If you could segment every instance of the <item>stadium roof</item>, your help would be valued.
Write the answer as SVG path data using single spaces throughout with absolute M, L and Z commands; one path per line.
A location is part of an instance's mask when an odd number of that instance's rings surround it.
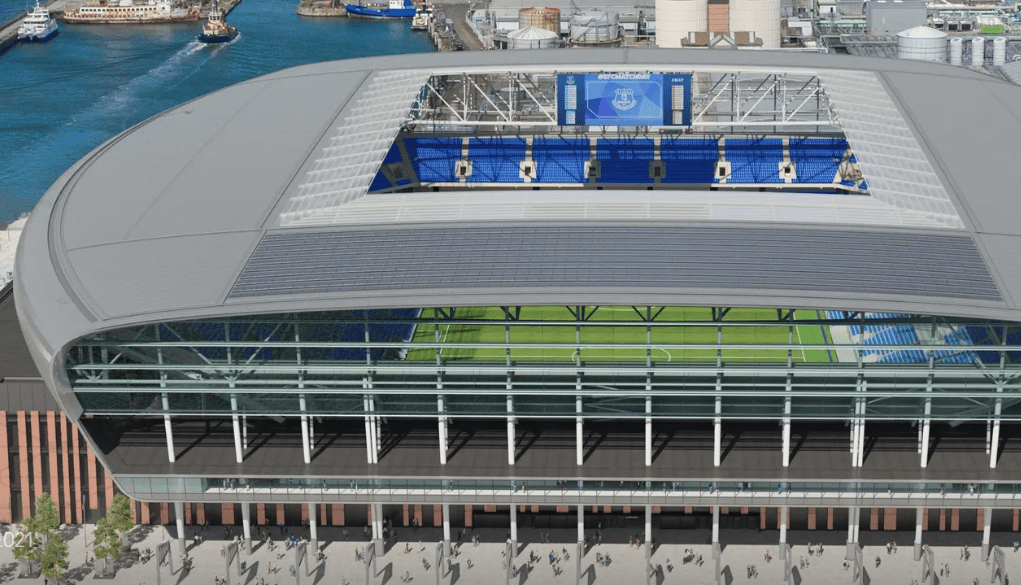
M 412 55 L 331 62 L 286 70 L 235 85 L 169 110 L 113 138 L 70 168 L 39 201 L 22 238 L 16 274 L 18 305 L 32 351 L 45 375 L 63 375 L 52 361 L 60 349 L 89 332 L 147 322 L 237 314 L 370 307 L 552 304 L 756 306 L 878 310 L 1021 320 L 1021 197 L 1017 197 L 1016 138 L 1021 135 L 1021 88 L 960 67 L 918 62 L 784 52 L 608 49 L 548 52 L 540 65 L 531 51 Z M 680 191 L 560 191 L 555 198 L 530 191 L 364 195 L 420 88 L 431 75 L 468 72 L 609 71 L 809 72 L 821 79 L 869 185 L 869 196 L 845 197 Z

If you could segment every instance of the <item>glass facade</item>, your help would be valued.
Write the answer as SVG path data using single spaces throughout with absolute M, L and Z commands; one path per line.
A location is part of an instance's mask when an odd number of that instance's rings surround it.
M 79 341 L 67 354 L 68 380 L 87 415 L 233 415 L 402 416 L 507 417 L 510 408 L 517 417 L 812 419 L 891 419 L 976 420 L 998 415 L 1004 419 L 1021 419 L 1021 327 L 1014 323 L 890 313 L 741 308 L 548 306 L 544 307 L 454 307 L 278 314 L 145 325 L 93 335 Z

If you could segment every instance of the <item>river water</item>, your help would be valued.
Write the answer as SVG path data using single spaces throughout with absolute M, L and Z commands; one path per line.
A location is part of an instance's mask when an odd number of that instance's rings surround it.
M 296 0 L 244 0 L 227 18 L 242 34 L 230 45 L 204 46 L 195 41 L 202 22 L 166 25 L 68 25 L 62 22 L 59 36 L 45 44 L 20 44 L 0 55 L 0 225 L 31 209 L 44 192 L 67 168 L 98 145 L 119 132 L 170 107 L 240 81 L 288 67 L 336 59 L 434 51 L 426 33 L 410 31 L 410 21 L 367 21 L 342 18 L 312 19 L 295 15 Z M 29 7 L 25 0 L 0 0 L 0 19 Z

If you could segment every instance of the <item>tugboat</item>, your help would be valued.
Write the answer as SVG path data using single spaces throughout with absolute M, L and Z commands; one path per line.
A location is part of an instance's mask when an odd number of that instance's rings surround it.
M 416 4 L 411 0 L 389 0 L 389 6 L 364 6 L 360 4 L 352 4 L 344 5 L 350 18 L 386 19 L 413 18 L 416 13 Z
M 38 0 L 37 0 L 33 10 L 29 12 L 18 29 L 18 37 L 19 41 L 28 42 L 44 42 L 50 40 L 58 34 L 58 26 L 56 20 L 52 18 L 46 8 L 40 5 Z
M 227 23 L 224 17 L 223 12 L 220 8 L 217 0 L 214 0 L 211 8 L 207 17 L 207 21 L 203 28 L 203 33 L 197 38 L 200 42 L 209 44 L 229 42 L 237 37 L 238 33 L 237 29 Z

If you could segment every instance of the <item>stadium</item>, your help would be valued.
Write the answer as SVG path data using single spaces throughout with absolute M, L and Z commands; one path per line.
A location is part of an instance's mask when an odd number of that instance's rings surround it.
M 16 308 L 34 361 L 63 412 L 77 423 L 120 490 L 141 501 L 173 501 L 179 524 L 185 504 L 222 503 L 251 523 L 251 506 L 302 507 L 314 530 L 329 505 L 360 504 L 378 539 L 384 518 L 414 515 L 445 529 L 495 517 L 516 537 L 518 522 L 583 528 L 597 521 L 644 524 L 646 534 L 704 516 L 717 543 L 722 509 L 741 509 L 763 526 L 816 525 L 815 509 L 827 508 L 827 529 L 843 530 L 852 549 L 863 518 L 917 526 L 916 556 L 929 518 L 969 518 L 982 528 L 986 555 L 992 525 L 1017 526 L 1021 403 L 1021 227 L 1012 153 L 1021 130 L 1021 89 L 979 73 L 930 63 L 780 52 L 609 49 L 550 52 L 545 63 L 516 51 L 362 59 L 303 66 L 244 82 L 171 109 L 117 136 L 73 165 L 42 198 L 22 236 L 15 273 Z

